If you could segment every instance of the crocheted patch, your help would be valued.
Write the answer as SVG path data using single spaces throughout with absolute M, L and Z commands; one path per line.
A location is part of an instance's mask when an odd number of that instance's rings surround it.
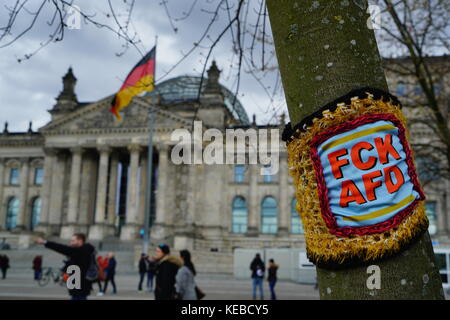
M 288 141 L 287 146 L 290 172 L 294 179 L 297 199 L 297 209 L 301 216 L 304 225 L 308 256 L 310 260 L 322 267 L 335 268 L 375 261 L 397 253 L 421 235 L 428 227 L 423 201 L 425 197 L 419 185 L 406 130 L 406 121 L 400 109 L 400 103 L 389 94 L 377 89 L 365 88 L 347 94 L 327 109 L 322 108 L 320 116 L 316 113 L 311 122 L 303 122 L 293 130 L 287 125 L 288 133 L 282 134 Z

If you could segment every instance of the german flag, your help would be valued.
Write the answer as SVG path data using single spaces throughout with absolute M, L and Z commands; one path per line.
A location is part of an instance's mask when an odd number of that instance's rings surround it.
M 152 50 L 145 55 L 134 67 L 129 73 L 120 89 L 113 99 L 110 111 L 115 115 L 117 120 L 122 120 L 122 119 L 119 113 L 122 109 L 128 106 L 133 97 L 145 91 L 152 91 L 154 88 L 155 60 L 156 45 Z

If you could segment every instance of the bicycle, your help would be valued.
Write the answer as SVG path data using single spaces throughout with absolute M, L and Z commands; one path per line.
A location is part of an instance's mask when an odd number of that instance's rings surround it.
M 53 268 L 49 267 L 48 268 L 44 268 L 40 277 L 38 281 L 39 286 L 46 286 L 50 281 L 50 279 L 53 279 L 54 283 L 59 283 L 59 285 L 64 286 L 65 284 L 64 279 L 63 281 L 62 271 L 54 271 Z

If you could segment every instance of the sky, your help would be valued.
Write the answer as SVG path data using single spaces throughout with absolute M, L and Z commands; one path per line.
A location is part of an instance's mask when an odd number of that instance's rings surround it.
M 44 0 L 20 1 L 28 3 L 17 17 L 9 35 L 0 40 L 0 131 L 4 122 L 8 122 L 10 131 L 27 131 L 29 121 L 33 121 L 33 129 L 36 130 L 50 121 L 50 115 L 47 111 L 54 106 L 56 98 L 62 89 L 62 78 L 71 65 L 78 81 L 75 89 L 79 102 L 93 102 L 116 93 L 131 68 L 154 46 L 157 35 L 156 74 L 156 83 L 181 75 L 201 75 L 209 47 L 228 23 L 229 18 L 226 10 L 221 10 L 206 36 L 200 44 L 199 40 L 212 19 L 212 13 L 220 0 L 136 0 L 129 25 L 129 35 L 136 34 L 140 42 L 124 51 L 124 40 L 118 37 L 116 32 L 81 21 L 79 29 L 65 29 L 63 40 L 40 48 L 40 44 L 48 40 L 55 26 L 49 25 L 54 12 L 53 2 Z M 265 62 L 269 68 L 259 72 L 262 50 L 261 41 L 256 41 L 254 51 L 250 50 L 252 43 L 250 32 L 253 32 L 260 4 L 260 0 L 251 0 L 251 6 L 242 10 L 241 21 L 246 21 L 245 28 L 247 32 L 243 37 L 244 60 L 240 80 L 238 97 L 250 119 L 254 113 L 258 124 L 277 122 L 279 116 L 287 111 L 272 41 L 269 18 L 266 22 Z M 237 59 L 230 32 L 226 32 L 213 51 L 207 66 L 215 59 L 221 72 L 220 82 L 235 93 L 237 84 Z M 118 31 L 107 0 L 68 0 L 75 4 L 93 20 L 108 26 Z M 109 0 L 118 20 L 123 25 L 127 16 L 127 4 L 133 0 Z M 17 2 L 10 0 L 0 0 L 0 29 L 7 24 L 9 17 L 7 8 Z M 402 51 L 387 42 L 383 45 L 379 31 L 375 30 L 380 51 L 384 56 L 393 50 L 397 54 Z M 10 44 L 6 45 L 29 26 L 33 18 L 30 13 L 36 12 L 41 3 L 45 4 L 33 27 L 21 37 Z M 183 55 L 194 47 L 194 42 L 199 44 L 190 56 L 178 64 Z M 248 64 L 248 59 L 252 54 L 257 65 L 253 67 Z M 29 59 L 22 59 L 25 55 L 33 52 L 42 48 Z M 229 11 L 234 12 L 237 1 L 227 1 L 235 6 Z M 69 24 L 73 20 L 64 20 Z M 372 5 L 378 0 L 371 0 Z
M 63 40 L 46 46 L 41 49 L 29 59 L 23 59 L 24 55 L 30 53 L 39 48 L 41 43 L 47 40 L 54 27 L 48 25 L 53 12 L 50 1 L 46 4 L 32 29 L 10 45 L 0 49 L 0 131 L 5 121 L 9 123 L 9 132 L 27 130 L 29 121 L 33 121 L 33 129 L 36 130 L 50 121 L 50 114 L 46 111 L 53 107 L 56 98 L 62 89 L 62 78 L 71 65 L 77 80 L 75 91 L 80 102 L 99 100 L 116 92 L 127 74 L 143 55 L 153 47 L 157 35 L 156 77 L 157 83 L 180 75 L 200 75 L 203 67 L 207 51 L 206 46 L 211 44 L 211 40 L 205 39 L 196 51 L 167 75 L 166 73 L 198 40 L 213 16 L 203 10 L 213 10 L 217 1 L 210 3 L 202 0 L 202 8 L 197 4 L 187 18 L 171 22 L 160 0 L 137 1 L 133 10 L 130 28 L 130 35 L 136 33 L 141 41 L 136 48 L 132 46 L 121 55 L 117 54 L 123 51 L 124 41 L 118 38 L 117 34 L 105 28 L 98 28 L 82 21 L 79 29 L 65 29 Z M 273 121 L 273 109 L 279 114 L 287 110 L 279 83 L 277 71 L 268 72 L 263 81 L 266 90 L 255 79 L 244 65 L 240 83 L 239 98 L 250 118 L 256 113 L 258 124 Z M 227 33 L 218 44 L 212 54 L 208 66 L 214 58 L 222 71 L 220 81 L 234 93 L 236 88 L 236 58 L 233 52 L 231 34 Z M 80 0 L 75 2 L 83 12 L 95 15 L 91 18 L 118 29 L 112 17 L 108 18 L 106 14 L 110 11 L 107 1 L 96 1 Z M 188 12 L 195 0 L 170 0 L 167 7 L 171 17 L 175 19 L 184 17 L 184 12 Z M 17 18 L 11 35 L 0 43 L 5 44 L 28 26 L 33 17 L 24 10 Z M 209 34 L 214 38 L 221 31 L 228 21 L 227 11 L 221 11 Z M 127 7 L 123 4 L 123 0 L 111 0 L 119 21 L 125 21 Z M 5 25 L 9 14 L 4 5 L 11 6 L 14 1 L 0 0 L 0 26 Z M 27 7 L 28 11 L 35 12 L 42 1 L 33 1 Z M 273 47 L 266 45 L 266 57 L 273 51 Z M 272 90 L 278 82 L 278 93 L 274 96 Z M 276 64 L 276 59 L 272 57 L 271 65 Z M 267 27 L 270 34 L 270 25 L 267 19 Z

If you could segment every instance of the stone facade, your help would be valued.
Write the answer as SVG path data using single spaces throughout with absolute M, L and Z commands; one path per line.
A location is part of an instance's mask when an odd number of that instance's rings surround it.
M 252 128 L 256 130 L 283 127 L 283 122 L 278 126 L 260 126 L 249 122 L 241 103 L 233 105 L 231 93 L 218 82 L 220 72 L 214 62 L 200 100 L 192 98 L 198 93 L 199 79 L 192 77 L 179 77 L 158 85 L 152 94 L 135 98 L 130 106 L 124 109 L 123 122 L 117 122 L 109 111 L 112 96 L 90 103 L 79 103 L 74 92 L 76 79 L 70 68 L 63 80 L 64 88 L 51 112 L 52 120 L 37 132 L 9 133 L 6 126 L 0 137 L 0 230 L 22 234 L 39 233 L 67 239 L 75 232 L 84 232 L 93 240 L 119 239 L 123 241 L 139 240 L 144 221 L 147 157 L 149 130 L 147 123 L 149 108 L 154 108 L 155 113 L 153 165 L 154 171 L 151 239 L 152 243 L 166 242 L 177 248 L 188 248 L 200 251 L 230 253 L 234 248 L 291 247 L 303 246 L 304 239 L 296 215 L 292 215 L 294 192 L 291 178 L 287 172 L 287 156 L 283 141 L 279 140 L 280 168 L 277 174 L 268 178 L 260 174 L 261 164 L 246 164 L 240 173 L 234 165 L 175 165 L 171 160 L 171 152 L 176 141 L 170 140 L 173 130 L 183 128 L 191 131 L 193 119 L 202 120 L 204 128 Z M 424 186 L 429 200 L 435 201 L 436 237 L 445 241 L 449 235 L 448 215 L 450 204 L 450 182 L 444 178 Z M 264 234 L 262 229 L 263 201 L 268 197 L 275 199 L 275 205 L 266 210 L 276 212 L 276 230 Z M 233 232 L 234 213 L 244 212 L 246 227 L 242 232 Z M 244 200 L 245 207 L 232 208 L 237 196 Z M 36 204 L 36 199 L 40 199 L 40 208 Z

